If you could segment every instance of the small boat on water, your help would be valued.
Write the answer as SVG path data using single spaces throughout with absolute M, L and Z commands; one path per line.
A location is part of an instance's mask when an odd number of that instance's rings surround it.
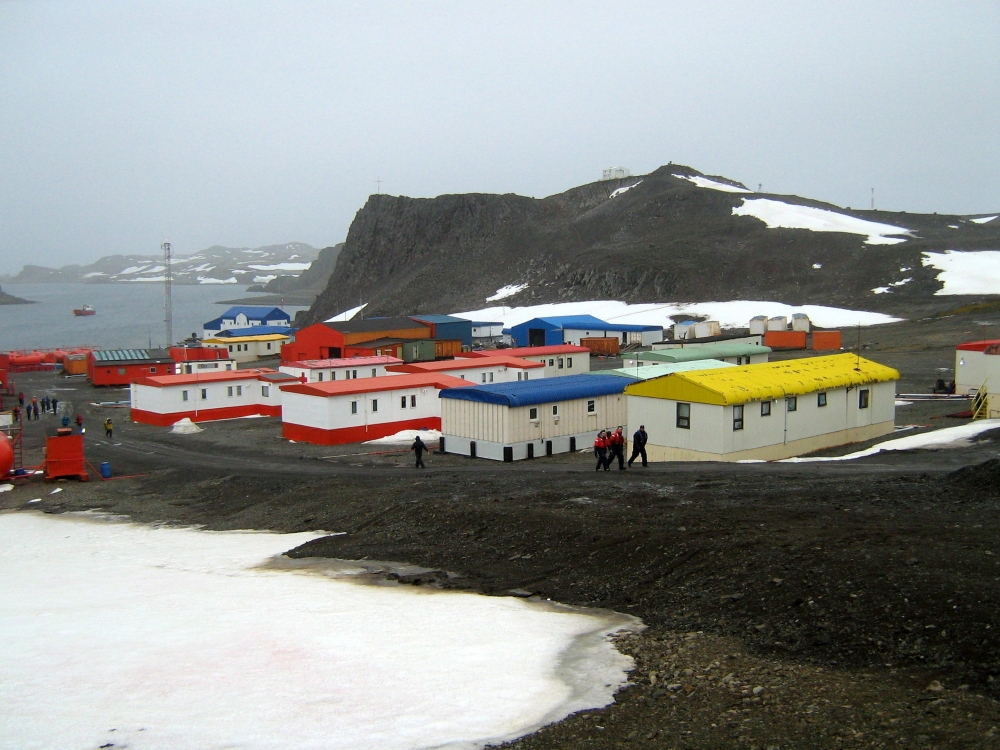
M 84 304 L 81 308 L 72 310 L 75 316 L 87 316 L 96 314 L 96 310 L 90 305 Z

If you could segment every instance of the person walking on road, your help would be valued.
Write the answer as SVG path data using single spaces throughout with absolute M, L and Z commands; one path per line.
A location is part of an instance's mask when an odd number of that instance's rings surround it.
M 36 398 L 33 402 L 30 407 L 33 411 L 35 421 L 39 420 L 39 405 Z
M 426 468 L 422 459 L 422 454 L 427 448 L 426 444 L 424 444 L 419 435 L 417 435 L 411 447 L 411 449 L 415 454 L 416 459 L 414 468 Z
M 624 454 L 625 442 L 622 426 L 618 426 L 614 433 L 609 438 L 611 452 L 607 460 L 609 465 L 613 460 L 617 459 L 618 463 L 618 470 L 626 470 Z
M 22 391 L 18 393 L 18 398 L 19 406 L 23 408 L 24 407 L 25 399 L 25 395 Z
M 109 439 L 113 439 L 113 423 L 110 417 L 104 421 L 104 426 L 106 433 L 106 437 Z
M 84 420 L 82 414 L 77 414 L 75 421 L 77 426 L 82 433 L 83 427 Z
M 639 429 L 633 434 L 633 448 L 631 456 L 628 461 L 629 468 L 637 457 L 641 456 L 643 467 L 648 467 L 647 458 L 645 447 L 648 440 L 648 435 L 644 429 L 644 425 L 640 425 Z
M 594 471 L 598 471 L 603 467 L 605 471 L 609 471 L 609 467 L 610 463 L 607 455 L 609 444 L 606 431 L 602 429 L 595 440 L 594 447 L 594 451 L 597 463 Z
M 57 397 L 53 397 L 51 401 L 51 409 L 53 414 L 58 414 L 58 409 L 57 409 L 59 401 Z
M 18 423 L 21 419 L 21 411 L 22 411 L 20 406 L 15 405 L 12 410 L 13 420 Z

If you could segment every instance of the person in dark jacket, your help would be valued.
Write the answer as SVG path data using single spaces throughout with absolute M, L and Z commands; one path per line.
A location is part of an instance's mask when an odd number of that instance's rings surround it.
M 426 468 L 422 459 L 422 454 L 427 448 L 426 443 L 425 445 L 418 434 L 410 449 L 414 451 L 416 459 L 415 468 Z
M 51 401 L 51 409 L 54 414 L 58 413 L 58 405 L 59 401 L 57 397 L 53 397 Z
M 622 426 L 618 426 L 614 433 L 609 436 L 610 450 L 608 461 L 609 466 L 617 458 L 619 470 L 625 470 L 625 460 L 624 456 L 625 440 Z
M 594 447 L 594 451 L 597 461 L 595 471 L 599 471 L 603 467 L 605 471 L 609 471 L 609 461 L 607 455 L 609 444 L 607 434 L 605 430 L 601 430 L 595 440 Z
M 19 406 L 23 408 L 24 407 L 25 399 L 25 395 L 22 391 L 18 393 L 18 398 Z
M 635 459 L 641 455 L 643 467 L 648 467 L 645 447 L 648 440 L 648 435 L 644 429 L 644 425 L 640 425 L 639 429 L 633 434 L 633 448 L 631 456 L 628 461 L 629 468 Z
M 75 419 L 75 423 L 82 433 L 84 420 L 82 414 L 77 414 Z

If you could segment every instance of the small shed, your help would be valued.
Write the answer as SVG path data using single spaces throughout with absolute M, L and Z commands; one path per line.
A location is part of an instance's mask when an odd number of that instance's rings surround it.
M 784 316 L 776 316 L 768 318 L 767 325 L 767 331 L 785 331 L 788 327 L 788 319 Z
M 803 313 L 793 313 L 791 321 L 791 329 L 794 331 L 806 332 L 807 334 L 811 329 L 811 324 L 808 315 Z
M 749 334 L 754 335 L 763 335 L 767 330 L 768 317 L 764 315 L 760 315 L 752 318 L 749 322 Z
M 589 448 L 599 430 L 626 424 L 624 390 L 633 379 L 614 375 L 586 374 L 576 376 L 441 390 L 440 394 L 443 449 L 449 453 L 508 462 Z
M 472 343 L 481 345 L 498 342 L 502 338 L 504 325 L 503 322 L 487 321 L 471 321 Z
M 676 340 L 683 340 L 696 337 L 695 330 L 696 321 L 692 320 L 686 320 L 674 324 L 673 329 L 673 338 Z
M 88 361 L 88 379 L 96 386 L 127 386 L 135 379 L 152 375 L 173 374 L 175 370 L 175 363 L 168 349 L 127 349 L 125 350 L 95 350 L 90 353 Z
M 712 337 L 721 335 L 721 324 L 717 321 L 702 321 L 696 323 L 694 327 L 694 337 L 699 339 Z

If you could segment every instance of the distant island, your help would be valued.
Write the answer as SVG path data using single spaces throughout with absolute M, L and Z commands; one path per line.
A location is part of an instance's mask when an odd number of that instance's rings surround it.
M 34 304 L 35 301 L 24 299 L 8 293 L 0 289 L 0 305 L 29 304 Z

